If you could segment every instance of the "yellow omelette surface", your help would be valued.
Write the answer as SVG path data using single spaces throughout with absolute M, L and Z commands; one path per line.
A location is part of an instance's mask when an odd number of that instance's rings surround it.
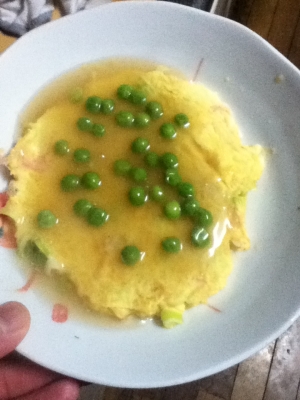
M 84 100 L 89 96 L 95 95 L 116 100 L 116 112 L 123 110 L 136 112 L 144 109 L 117 98 L 116 93 L 118 86 L 125 83 L 143 89 L 150 100 L 160 101 L 164 110 L 164 116 L 145 129 L 119 127 L 115 121 L 115 113 L 111 116 L 89 114 L 86 110 L 84 101 L 74 105 L 69 99 L 68 94 L 45 111 L 26 131 L 9 155 L 9 167 L 14 180 L 13 187 L 14 191 L 4 211 L 15 220 L 20 254 L 28 241 L 34 241 L 48 256 L 50 269 L 54 265 L 57 270 L 68 277 L 74 284 L 78 293 L 91 308 L 123 318 L 131 314 L 144 317 L 159 315 L 166 309 L 182 310 L 200 303 L 206 303 L 209 297 L 223 289 L 232 269 L 231 248 L 245 250 L 249 248 L 249 241 L 244 224 L 246 197 L 248 191 L 254 188 L 262 173 L 261 146 L 242 146 L 238 128 L 228 108 L 222 104 L 217 95 L 201 85 L 190 83 L 159 67 L 150 71 L 129 67 L 108 73 L 103 77 L 92 73 L 83 88 Z M 196 197 L 202 206 L 212 212 L 214 221 L 209 231 L 211 238 L 211 247 L 202 249 L 194 247 L 191 242 L 192 220 L 186 216 L 174 221 L 165 218 L 162 204 L 149 200 L 141 207 L 132 206 L 128 198 L 128 190 L 136 184 L 130 178 L 116 176 L 112 165 L 116 159 L 127 159 L 135 166 L 147 168 L 149 177 L 144 185 L 146 190 L 155 184 L 164 185 L 160 169 L 146 167 L 142 156 L 131 151 L 131 143 L 137 136 L 149 139 L 151 149 L 160 155 L 168 151 L 176 154 L 179 160 L 179 172 L 183 180 L 192 183 L 196 190 Z M 80 198 L 86 198 L 109 213 L 109 221 L 101 227 L 93 227 L 73 212 L 73 204 Z M 73 173 L 81 175 L 88 171 L 98 172 L 102 181 L 101 187 L 93 191 L 81 188 L 73 192 L 63 192 L 60 187 L 60 181 L 67 174 Z M 159 134 L 159 128 L 163 122 L 172 122 L 175 114 L 180 112 L 188 114 L 191 127 L 178 129 L 176 140 L 163 139 Z M 76 125 L 77 118 L 88 116 L 95 122 L 104 124 L 106 128 L 105 136 L 98 138 L 87 132 L 79 131 Z M 136 245 L 143 253 L 143 259 L 132 267 L 122 263 L 120 252 L 125 245 Z M 36 216 L 43 209 L 51 210 L 60 221 L 51 229 L 39 229 Z M 162 239 L 176 235 L 182 242 L 182 251 L 176 254 L 165 253 L 161 245 Z M 91 151 L 91 161 L 87 164 L 77 164 L 72 157 L 74 150 L 83 147 Z M 55 142 L 62 139 L 68 140 L 71 152 L 65 156 L 58 156 L 53 150 Z M 166 188 L 167 198 L 180 200 L 174 188 Z

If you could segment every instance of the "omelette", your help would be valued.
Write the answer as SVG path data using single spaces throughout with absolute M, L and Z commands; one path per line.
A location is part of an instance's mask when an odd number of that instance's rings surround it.
M 184 310 L 202 303 L 206 304 L 209 298 L 224 288 L 233 266 L 232 250 L 249 250 L 250 242 L 245 225 L 246 199 L 248 192 L 255 188 L 263 170 L 263 150 L 260 145 L 246 146 L 242 144 L 238 127 L 229 108 L 223 104 L 218 95 L 201 84 L 190 82 L 162 66 L 148 68 L 120 63 L 119 67 L 102 69 L 102 73 L 90 70 L 77 88 L 62 89 L 58 99 L 45 107 L 34 120 L 27 124 L 22 135 L 8 156 L 7 163 L 12 176 L 9 201 L 2 212 L 14 220 L 19 254 L 37 268 L 48 274 L 61 274 L 72 282 L 78 295 L 90 309 L 122 319 L 132 314 L 141 318 L 158 317 L 167 329 L 181 322 Z

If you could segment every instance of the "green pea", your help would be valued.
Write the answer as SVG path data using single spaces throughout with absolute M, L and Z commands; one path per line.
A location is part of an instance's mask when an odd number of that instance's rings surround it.
M 102 99 L 100 97 L 96 96 L 90 96 L 86 101 L 85 106 L 87 110 L 91 113 L 96 114 L 100 113 L 102 103 Z
M 151 188 L 150 195 L 151 198 L 155 201 L 159 202 L 163 200 L 165 196 L 164 193 L 163 189 L 160 186 L 156 185 L 155 186 Z
M 80 185 L 80 177 L 74 174 L 71 174 L 64 176 L 61 181 L 61 187 L 63 191 L 68 192 L 76 190 Z
M 157 167 L 159 164 L 160 158 L 158 154 L 154 152 L 149 152 L 145 155 L 144 159 L 146 164 L 151 167 Z
M 69 147 L 69 143 L 65 140 L 60 140 L 56 142 L 54 148 L 56 154 L 61 155 L 66 155 L 70 151 Z
M 178 113 L 180 114 L 176 114 L 174 119 L 176 124 L 180 127 L 184 128 L 188 128 L 190 125 L 189 119 L 187 115 L 182 113 Z
M 97 137 L 103 137 L 106 131 L 106 130 L 104 126 L 104 125 L 98 123 L 94 123 L 91 129 L 92 134 Z
M 106 115 L 113 113 L 115 106 L 115 102 L 111 99 L 104 99 L 106 100 L 102 100 L 101 108 L 101 112 Z
M 98 174 L 94 172 L 86 172 L 82 177 L 81 182 L 83 186 L 87 189 L 95 190 L 96 189 L 101 185 L 101 180 Z
M 200 207 L 200 208 L 196 210 L 193 216 L 193 218 L 197 225 L 202 227 L 206 228 L 212 225 L 213 221 L 213 217 L 211 212 L 210 211 Z
M 131 169 L 131 165 L 129 161 L 121 159 L 114 161 L 114 170 L 115 174 L 121 176 L 127 176 Z
M 93 206 L 91 202 L 85 199 L 81 199 L 77 201 L 76 201 L 75 205 L 74 203 L 73 209 L 76 215 L 81 216 L 85 216 L 87 215 L 89 211 Z
M 90 161 L 90 156 L 91 158 L 90 151 L 87 149 L 83 148 L 79 148 L 74 151 L 73 157 L 74 161 L 78 162 L 79 163 L 86 163 Z
M 131 102 L 136 105 L 143 105 L 147 102 L 147 98 L 145 94 L 141 90 L 135 89 L 133 89 L 130 95 L 129 100 Z
M 82 88 L 77 87 L 73 89 L 72 89 L 69 94 L 69 98 L 71 102 L 75 104 L 81 102 L 83 99 L 83 92 Z
M 51 228 L 58 223 L 58 220 L 54 214 L 49 210 L 41 210 L 37 216 L 38 227 L 45 229 Z
M 182 204 L 182 209 L 184 214 L 189 216 L 193 216 L 199 210 L 200 206 L 199 202 L 196 199 L 192 198 L 187 198 Z
M 129 99 L 130 96 L 133 90 L 133 87 L 129 85 L 125 84 L 122 84 L 117 90 L 117 94 L 119 98 L 126 100 Z
M 164 212 L 167 218 L 174 220 L 179 218 L 181 215 L 181 208 L 179 203 L 175 200 L 174 200 L 167 203 L 164 208 Z
M 186 182 L 182 182 L 177 185 L 178 192 L 182 197 L 193 197 L 195 193 L 195 191 L 194 187 L 191 183 Z
M 132 187 L 129 192 L 129 199 L 132 205 L 137 206 L 142 206 L 147 200 L 147 196 L 145 191 L 144 188 L 140 187 L 136 186 L 138 187 Z
M 176 168 L 168 168 L 165 172 L 165 179 L 166 183 L 167 183 L 171 186 L 176 186 L 181 182 L 181 178 L 178 172 L 178 169 Z
M 79 103 L 83 101 L 83 89 L 79 87 L 74 87 L 69 93 L 69 99 L 73 104 Z
M 148 140 L 144 138 L 139 137 L 132 142 L 132 144 L 131 148 L 134 153 L 143 153 L 147 152 L 150 148 L 150 144 Z
M 88 211 L 87 216 L 87 222 L 91 225 L 96 226 L 94 227 L 99 227 L 103 225 L 108 221 L 109 217 L 109 216 L 106 211 L 100 208 L 94 207 L 93 207 Z
M 206 228 L 196 226 L 192 231 L 192 232 L 191 236 L 193 245 L 197 247 L 202 248 L 206 247 L 210 242 L 210 237 L 208 233 L 205 229 Z
M 160 134 L 163 138 L 172 140 L 176 138 L 177 134 L 176 130 L 173 124 L 169 123 L 164 123 L 160 128 Z
M 133 126 L 134 122 L 134 117 L 132 113 L 131 112 L 121 111 L 116 115 L 116 120 L 118 125 L 122 127 L 129 127 Z
M 146 113 L 139 113 L 135 115 L 135 119 L 134 123 L 137 128 L 144 128 L 148 126 L 151 120 L 150 116 Z
M 89 118 L 85 117 L 82 117 L 77 120 L 77 126 L 79 130 L 84 131 L 91 131 L 93 127 L 93 123 Z
M 178 164 L 178 159 L 176 155 L 168 152 L 169 153 L 164 153 L 161 157 L 161 161 L 162 165 L 166 168 L 177 168 L 179 163 Z
M 130 174 L 133 180 L 137 182 L 144 182 L 147 178 L 148 176 L 146 170 L 142 168 L 136 167 L 132 167 L 130 171 Z
M 123 248 L 121 252 L 121 258 L 123 263 L 129 266 L 134 265 L 139 261 L 141 260 L 142 253 L 140 251 L 136 246 L 127 246 Z
M 161 104 L 155 101 L 150 101 L 152 102 L 147 103 L 146 108 L 147 113 L 150 115 L 151 119 L 155 120 L 158 119 L 163 116 L 163 109 Z
M 168 237 L 162 241 L 162 246 L 165 251 L 169 253 L 177 253 L 182 250 L 182 244 L 180 240 L 176 237 Z

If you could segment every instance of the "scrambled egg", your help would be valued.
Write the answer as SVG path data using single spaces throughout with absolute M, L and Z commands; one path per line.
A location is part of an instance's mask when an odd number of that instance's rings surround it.
M 72 281 L 79 295 L 92 309 L 124 318 L 129 315 L 144 317 L 167 315 L 179 315 L 187 308 L 207 302 L 208 298 L 224 288 L 232 268 L 231 250 L 248 250 L 250 245 L 245 226 L 246 194 L 254 188 L 263 171 L 261 146 L 244 146 L 241 142 L 238 128 L 228 108 L 222 103 L 217 95 L 202 85 L 188 82 L 160 67 L 147 71 L 133 67 L 107 72 L 104 77 L 93 74 L 83 87 L 84 100 L 93 95 L 116 100 L 116 110 L 138 111 L 136 106 L 117 99 L 116 92 L 118 86 L 125 83 L 142 89 L 150 100 L 160 101 L 165 112 L 161 119 L 152 121 L 148 129 L 122 128 L 116 124 L 114 115 L 90 115 L 85 108 L 84 101 L 74 104 L 66 96 L 46 110 L 37 120 L 31 123 L 10 153 L 8 163 L 13 179 L 10 199 L 3 212 L 15 220 L 19 254 L 24 255 L 29 244 L 34 244 L 41 254 L 39 259 L 48 272 L 54 269 Z M 133 165 L 145 168 L 143 156 L 131 152 L 131 142 L 138 137 L 148 138 L 152 150 L 160 155 L 168 151 L 176 154 L 179 160 L 179 172 L 183 181 L 193 183 L 196 196 L 202 206 L 213 214 L 213 225 L 208 229 L 211 239 L 209 247 L 197 248 L 191 243 L 192 219 L 187 217 L 171 220 L 165 217 L 162 204 L 149 200 L 141 207 L 132 206 L 128 198 L 128 191 L 134 184 L 130 178 L 115 175 L 113 166 L 116 159 L 128 159 Z M 93 227 L 73 213 L 73 205 L 80 198 L 85 198 L 109 212 L 109 221 L 101 227 Z M 88 171 L 98 171 L 103 184 L 96 190 L 89 191 L 83 188 L 70 192 L 61 191 L 60 181 L 67 174 L 74 173 L 80 175 Z M 164 139 L 158 134 L 161 123 L 172 122 L 177 112 L 189 115 L 190 125 L 187 129 L 179 128 L 175 140 Z M 100 138 L 79 130 L 75 122 L 84 115 L 106 126 L 106 134 Z M 133 266 L 123 265 L 120 254 L 125 245 L 135 245 L 143 252 L 142 260 Z M 53 211 L 59 222 L 52 229 L 41 229 L 37 223 L 37 214 L 44 209 Z M 165 252 L 161 245 L 163 238 L 177 236 L 182 241 L 182 250 L 175 254 Z M 72 157 L 74 150 L 83 147 L 91 150 L 91 161 L 87 164 L 77 164 Z M 58 156 L 53 150 L 55 142 L 62 138 L 70 143 L 70 154 Z M 146 190 L 156 184 L 163 184 L 160 168 L 149 171 Z M 181 201 L 173 188 L 165 187 L 169 199 L 175 198 Z

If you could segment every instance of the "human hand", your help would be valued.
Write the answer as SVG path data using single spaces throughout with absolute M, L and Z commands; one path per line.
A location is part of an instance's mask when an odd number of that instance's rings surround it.
M 28 331 L 30 324 L 30 315 L 27 309 L 21 304 L 17 302 L 8 302 L 0 306 L 0 399 L 3 400 L 67 400 L 76 400 L 79 395 L 79 384 L 72 379 L 66 378 L 61 375 L 43 368 L 27 360 L 21 356 L 12 354 L 8 356 L 22 340 Z

